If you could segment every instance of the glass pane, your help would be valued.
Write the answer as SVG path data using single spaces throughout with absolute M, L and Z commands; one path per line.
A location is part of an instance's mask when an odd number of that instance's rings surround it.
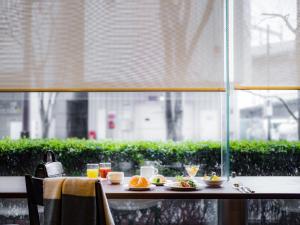
M 287 200 L 279 199 L 274 200 L 249 200 L 248 205 L 248 225 L 265 224 L 274 224 L 279 225 L 283 224 L 290 225 L 294 225 L 299 224 L 300 220 L 299 205 L 299 200 L 291 199 Z
M 300 4 L 295 0 L 267 0 L 263 1 L 257 0 L 248 1 L 235 1 L 234 15 L 235 19 L 234 25 L 235 55 L 235 81 L 237 88 L 260 89 L 273 88 L 282 89 L 286 89 L 290 88 L 299 89 L 300 84 L 299 65 L 299 16 Z
M 221 170 L 222 126 L 224 113 L 223 106 L 224 92 L 126 92 L 84 93 L 42 92 L 44 93 L 0 93 L 0 102 L 2 106 L 1 118 L 2 122 L 1 131 L 2 139 L 1 143 L 6 146 L 6 150 L 0 160 L 1 175 L 23 175 L 27 173 L 31 173 L 42 158 L 43 141 L 41 138 L 54 138 L 58 140 L 44 140 L 55 152 L 60 144 L 64 144 L 63 150 L 57 153 L 58 160 L 62 162 L 68 175 L 85 175 L 85 164 L 109 160 L 112 164 L 113 169 L 125 171 L 127 176 L 139 173 L 139 166 L 145 163 L 154 163 L 165 176 L 172 176 L 185 174 L 184 165 L 189 163 L 200 164 L 199 176 L 214 171 L 221 175 Z M 19 139 L 22 134 L 27 134 L 32 139 L 38 139 L 31 141 L 36 147 L 26 149 L 22 147 L 27 140 L 16 142 L 9 139 Z M 82 148 L 80 157 L 73 152 L 72 148 Z M 90 146 L 100 150 L 89 152 Z M 119 144 L 123 144 L 126 151 L 120 149 Z M 171 155 L 172 149 L 176 150 L 175 155 Z M 78 140 L 65 140 L 68 138 L 77 138 Z M 78 139 L 89 139 L 89 141 L 81 141 Z M 135 152 L 133 145 L 137 148 L 139 152 Z M 21 151 L 9 151 L 15 148 Z M 109 154 L 113 150 L 117 150 L 114 154 Z M 23 155 L 26 159 L 30 156 L 30 160 L 24 160 Z M 148 148 L 147 153 L 142 149 Z M 171 152 L 164 152 L 164 148 Z M 14 167 L 21 164 L 23 167 Z M 66 143 L 72 143 L 72 147 Z M 35 150 L 35 154 L 30 153 Z
M 194 199 L 186 200 L 169 200 L 164 199 L 160 200 L 111 200 L 109 201 L 116 224 L 123 224 L 127 223 L 132 224 L 145 224 L 182 225 L 197 224 L 214 225 L 218 225 L 218 219 L 217 200 L 198 200 Z
M 253 1 L 235 1 L 234 10 L 234 35 L 235 45 L 234 66 L 235 72 L 234 77 L 236 90 L 232 98 L 233 107 L 231 111 L 231 139 L 236 141 L 232 143 L 232 170 L 243 176 L 299 175 L 297 163 L 300 135 L 300 101 L 299 82 L 300 76 L 298 70 L 298 27 L 300 3 L 295 0 L 281 1 L 283 0 L 268 1 L 251 0 Z
M 244 91 L 240 90 L 235 92 L 235 103 L 236 107 L 231 116 L 236 119 L 232 119 L 232 139 L 235 140 L 232 144 L 232 170 L 243 176 L 272 176 L 282 176 L 299 175 L 298 162 L 298 154 L 300 148 L 299 139 L 300 120 L 299 119 L 300 99 L 298 91 L 256 91 L 250 90 Z
M 3 224 L 14 224 L 25 225 L 29 225 L 29 221 L 27 205 L 27 201 L 24 199 L 0 199 L 0 223 Z

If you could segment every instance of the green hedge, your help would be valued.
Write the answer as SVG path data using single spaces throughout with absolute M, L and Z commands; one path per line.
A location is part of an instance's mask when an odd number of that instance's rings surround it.
M 182 142 L 178 143 L 172 142 L 129 141 L 97 141 L 73 139 L 61 140 L 56 139 L 36 140 L 26 139 L 16 140 L 4 139 L 0 141 L 0 175 L 23 175 L 26 173 L 33 173 L 35 167 L 42 159 L 43 152 L 49 149 L 53 150 L 56 154 L 58 158 L 63 164 L 67 174 L 72 175 L 77 175 L 84 174 L 85 170 L 85 164 L 89 162 L 111 161 L 115 170 L 122 169 L 122 163 L 129 162 L 132 166 L 127 173 L 130 174 L 137 173 L 140 165 L 146 160 L 153 161 L 157 161 L 160 165 L 160 172 L 166 175 L 174 175 L 182 173 L 182 165 L 188 162 L 202 164 L 202 170 L 207 172 L 220 170 L 221 144 L 217 142 Z M 236 141 L 231 143 L 231 169 L 242 175 L 297 175 L 300 164 L 300 142 L 288 142 L 282 141 L 278 142 L 274 141 L 270 142 L 264 141 L 255 142 L 251 141 Z

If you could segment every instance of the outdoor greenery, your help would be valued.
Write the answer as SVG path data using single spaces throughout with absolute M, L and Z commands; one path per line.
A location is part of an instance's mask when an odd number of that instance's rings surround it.
M 47 150 L 52 150 L 56 153 L 58 160 L 62 162 L 66 172 L 69 175 L 81 175 L 85 173 L 85 163 L 92 162 L 111 161 L 115 170 L 124 170 L 128 174 L 132 174 L 137 173 L 140 165 L 147 161 L 155 161 L 160 169 L 160 173 L 170 176 L 177 175 L 183 172 L 182 166 L 186 163 L 196 163 L 201 165 L 201 172 L 220 171 L 221 153 L 221 143 L 215 142 L 161 142 L 139 141 L 113 141 L 111 140 L 101 141 L 70 139 L 65 140 L 53 139 L 22 139 L 18 140 L 2 139 L 0 142 L 0 175 L 23 175 L 27 173 L 33 173 L 36 166 L 42 159 L 43 153 Z M 241 175 L 298 175 L 298 168 L 300 165 L 300 142 L 274 141 L 234 141 L 230 143 L 231 149 L 231 169 Z

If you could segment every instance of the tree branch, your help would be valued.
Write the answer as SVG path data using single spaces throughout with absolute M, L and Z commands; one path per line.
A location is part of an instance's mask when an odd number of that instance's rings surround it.
M 253 95 L 266 99 L 270 98 L 274 98 L 281 102 L 282 104 L 288 112 L 292 117 L 294 120 L 298 122 L 299 119 L 300 121 L 300 116 L 299 114 L 299 118 L 295 115 L 284 99 L 280 97 L 272 95 L 271 96 L 267 96 L 252 92 L 253 91 L 246 91 L 245 89 L 245 92 L 247 92 Z
M 295 34 L 296 34 L 296 29 L 294 28 L 293 27 L 289 21 L 288 19 L 289 15 L 290 14 L 284 15 L 283 15 L 275 13 L 262 13 L 262 15 L 266 16 L 270 16 L 270 18 L 276 17 L 280 18 L 284 21 L 287 26 L 289 30 Z
M 298 119 L 296 116 L 292 111 L 285 101 L 285 100 L 280 97 L 276 96 L 272 96 L 270 97 L 276 98 L 281 102 L 286 109 L 294 119 L 294 120 L 298 121 L 300 117 Z
M 215 0 L 208 0 L 207 3 L 205 11 L 200 24 L 199 25 L 195 33 L 195 34 L 192 39 L 190 47 L 188 47 L 187 56 L 187 63 L 189 63 L 193 54 L 193 53 L 195 50 L 200 37 L 209 19 L 210 15 L 212 11 Z

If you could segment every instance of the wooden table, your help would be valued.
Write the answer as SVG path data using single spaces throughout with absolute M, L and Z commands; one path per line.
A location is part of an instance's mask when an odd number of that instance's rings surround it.
M 221 225 L 238 225 L 247 224 L 247 199 L 300 199 L 300 177 L 238 177 L 224 183 L 223 188 L 207 188 L 197 191 L 184 192 L 168 190 L 166 187 L 156 187 L 150 191 L 129 191 L 122 185 L 110 185 L 107 181 L 103 181 L 103 188 L 108 199 L 217 199 L 219 202 L 218 206 L 219 210 L 219 220 Z M 0 177 L 0 198 L 26 198 L 26 194 L 25 181 L 24 177 Z M 241 193 L 232 187 L 235 180 L 236 180 L 255 191 L 253 194 L 245 193 Z M 126 178 L 124 183 L 128 183 L 128 178 Z
M 129 191 L 120 185 L 111 185 L 105 181 L 103 183 L 104 190 L 106 193 L 107 198 L 112 199 L 289 199 L 300 198 L 300 177 L 238 177 L 224 183 L 223 187 L 219 188 L 207 188 L 197 191 L 182 192 L 170 190 L 163 186 L 157 187 L 150 191 Z M 236 180 L 255 191 L 253 194 L 247 193 L 241 193 L 232 187 L 235 180 Z M 124 183 L 128 183 L 128 178 L 126 178 Z
M 150 191 L 128 191 L 121 185 L 111 185 L 104 181 L 103 184 L 104 190 L 108 199 L 300 199 L 300 177 L 240 177 L 234 178 L 238 181 L 254 190 L 254 194 L 241 193 L 233 188 L 232 189 L 233 179 L 228 182 L 225 182 L 222 188 L 205 188 L 199 191 L 183 192 L 169 190 L 165 187 L 157 187 Z M 26 190 L 24 177 L 8 177 L 0 177 L 0 198 L 26 198 Z M 128 178 L 125 178 L 124 184 L 128 182 Z

